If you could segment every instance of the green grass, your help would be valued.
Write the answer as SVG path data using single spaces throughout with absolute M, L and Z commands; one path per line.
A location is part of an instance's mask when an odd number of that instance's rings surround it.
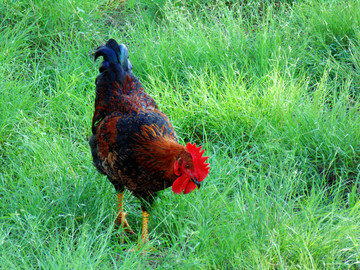
M 360 247 L 359 157 L 360 153 L 360 2 L 356 0 L 302 1 L 216 1 L 120 1 L 2 1 L 0 8 L 0 269 L 118 269 L 351 269 L 359 269 Z M 92 167 L 90 150 L 88 145 L 95 93 L 94 84 L 99 62 L 93 63 L 92 52 L 111 37 L 127 45 L 135 73 L 173 123 L 182 143 L 199 142 L 210 156 L 211 170 L 202 190 L 185 196 L 177 196 L 169 190 L 161 192 L 153 207 L 150 223 L 150 244 L 155 249 L 146 253 L 126 252 L 137 245 L 139 236 L 127 238 L 125 244 L 118 243 L 119 233 L 113 231 L 116 204 L 114 187 Z M 137 233 L 141 231 L 141 214 L 138 201 L 127 192 L 125 204 L 130 224 Z

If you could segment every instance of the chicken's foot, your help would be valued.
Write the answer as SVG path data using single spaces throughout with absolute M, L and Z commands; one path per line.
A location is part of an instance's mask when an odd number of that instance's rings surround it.
M 148 236 L 148 227 L 149 219 L 150 215 L 149 214 L 146 210 L 142 209 L 143 222 L 142 229 L 142 233 L 140 241 L 140 244 L 139 242 L 136 248 L 133 248 L 128 251 L 131 252 L 132 252 L 141 250 L 141 254 L 143 255 L 147 253 L 145 252 L 152 252 L 157 250 L 152 247 L 147 247 L 144 249 L 146 243 L 149 241 Z
M 142 209 L 143 222 L 142 231 L 141 240 L 141 244 L 144 244 L 148 242 L 148 230 L 149 216 L 150 216 L 148 212 L 147 211 Z
M 149 214 L 146 210 L 140 209 L 142 210 L 143 222 L 142 229 L 142 233 L 140 242 L 135 249 L 131 249 L 129 250 L 130 252 L 138 250 L 142 250 L 142 254 L 144 254 L 145 251 L 143 249 L 144 245 L 148 242 L 148 230 Z
M 123 227 L 125 232 L 129 234 L 134 235 L 135 234 L 133 230 L 131 228 L 126 219 L 126 214 L 123 210 L 123 202 L 124 192 L 122 192 L 117 194 L 118 209 L 118 213 L 116 218 L 115 221 L 115 229 L 117 229 L 121 226 Z

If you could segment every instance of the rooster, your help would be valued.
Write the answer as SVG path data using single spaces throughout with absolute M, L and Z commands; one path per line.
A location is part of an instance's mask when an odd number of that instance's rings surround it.
M 210 168 L 208 163 L 204 162 L 209 158 L 203 156 L 204 150 L 194 144 L 189 143 L 185 146 L 178 143 L 177 135 L 167 116 L 159 110 L 157 105 L 153 98 L 146 93 L 137 77 L 133 73 L 126 46 L 111 39 L 104 46 L 100 46 L 95 53 L 95 61 L 99 56 L 104 57 L 99 69 L 100 74 L 96 77 L 96 90 L 95 109 L 92 124 L 92 136 L 89 142 L 91 149 L 94 165 L 100 173 L 105 174 L 117 192 L 118 212 L 115 221 L 115 227 L 123 227 L 126 232 L 134 234 L 126 219 L 126 214 L 123 209 L 124 192 L 126 187 L 135 196 L 141 199 L 141 208 L 143 219 L 141 242 L 145 244 L 148 240 L 149 211 L 157 192 L 170 187 L 175 194 L 187 194 L 200 187 L 203 180 L 207 177 Z

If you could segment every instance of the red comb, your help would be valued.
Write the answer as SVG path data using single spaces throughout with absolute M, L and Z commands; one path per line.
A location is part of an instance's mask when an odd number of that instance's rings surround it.
M 200 182 L 202 181 L 206 178 L 209 173 L 210 165 L 209 163 L 205 163 L 205 161 L 210 157 L 203 157 L 205 150 L 201 150 L 201 146 L 197 147 L 195 143 L 193 144 L 189 143 L 185 146 L 190 154 L 191 154 L 193 161 L 194 168 L 199 178 L 199 179 L 196 180 Z

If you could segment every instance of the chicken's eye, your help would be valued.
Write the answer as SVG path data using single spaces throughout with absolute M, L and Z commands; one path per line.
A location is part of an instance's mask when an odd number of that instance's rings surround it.
M 186 169 L 189 169 L 190 167 L 189 163 L 188 165 L 187 163 L 185 166 Z

